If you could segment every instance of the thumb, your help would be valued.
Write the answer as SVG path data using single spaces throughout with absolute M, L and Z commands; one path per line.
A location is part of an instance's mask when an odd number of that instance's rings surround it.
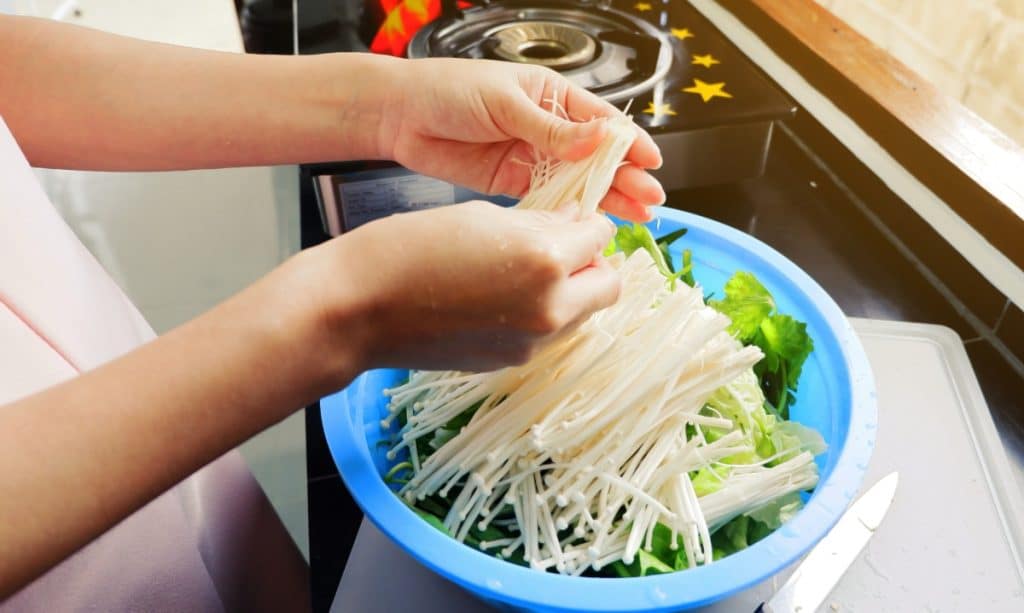
M 512 135 L 538 148 L 542 153 L 561 160 L 574 161 L 587 157 L 598 147 L 607 132 L 604 118 L 593 119 L 587 122 L 575 122 L 565 119 L 545 110 L 531 101 L 527 100 L 512 121 Z

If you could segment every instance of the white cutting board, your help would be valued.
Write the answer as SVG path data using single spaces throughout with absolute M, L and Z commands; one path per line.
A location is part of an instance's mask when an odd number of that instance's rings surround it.
M 1020 522 L 1024 515 L 1021 492 L 994 427 L 963 346 L 954 331 L 938 326 L 867 320 L 853 320 L 875 373 L 879 402 L 879 428 L 875 451 L 865 482 L 865 488 L 895 469 L 900 472 L 899 488 L 890 512 L 872 540 L 821 608 L 825 612 L 906 612 L 1019 613 L 1024 610 L 1024 568 L 1020 567 L 1024 538 Z M 414 607 L 420 613 L 487 613 L 493 610 L 421 566 L 364 520 L 331 609 L 332 613 L 389 613 Z M 784 581 L 790 570 L 732 598 L 699 610 L 703 613 L 750 613 Z

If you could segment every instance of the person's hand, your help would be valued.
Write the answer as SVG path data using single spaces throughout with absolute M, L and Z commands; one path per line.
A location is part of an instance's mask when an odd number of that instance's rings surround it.
M 606 131 L 601 119 L 622 114 L 617 108 L 547 68 L 494 61 L 450 59 L 421 59 L 401 62 L 395 66 L 398 76 L 381 131 L 385 155 L 416 172 L 438 177 L 485 193 L 521 196 L 529 186 L 530 169 L 522 163 L 534 161 L 534 148 L 542 154 L 570 161 L 586 157 L 598 146 Z M 649 135 L 637 126 L 637 139 L 601 207 L 610 213 L 639 222 L 651 218 L 647 206 L 664 203 L 665 195 L 659 183 L 644 170 L 661 166 L 661 154 Z M 551 112 L 551 100 L 555 100 L 572 121 L 563 119 Z
M 308 252 L 319 269 L 310 276 L 320 288 L 320 312 L 327 314 L 326 350 L 353 344 L 361 348 L 363 368 L 390 366 L 432 369 L 489 370 L 526 361 L 544 343 L 617 299 L 620 288 L 619 274 L 599 255 L 614 233 L 613 225 L 600 214 L 575 221 L 573 207 L 554 212 L 512 210 L 479 201 L 398 215 L 373 222 Z M 352 310 L 361 314 L 352 325 Z

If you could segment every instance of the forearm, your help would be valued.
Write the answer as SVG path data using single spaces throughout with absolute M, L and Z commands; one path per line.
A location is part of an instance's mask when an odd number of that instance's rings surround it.
M 299 301 L 308 294 L 310 275 L 287 266 L 209 313 L 119 359 L 68 382 L 0 408 L 0 600 L 202 466 L 312 400 L 348 381 L 360 369 L 358 345 L 353 334 L 351 351 L 325 350 L 314 308 Z M 354 314 L 341 316 L 354 324 Z
M 50 21 L 0 15 L 0 44 L 5 58 L 0 63 L 0 112 L 34 166 L 105 170 L 164 170 L 292 163 L 350 159 L 376 159 L 389 155 L 381 146 L 380 127 L 389 121 L 384 95 L 397 79 L 393 74 L 402 60 L 362 54 L 335 54 L 300 57 L 222 53 L 148 42 Z

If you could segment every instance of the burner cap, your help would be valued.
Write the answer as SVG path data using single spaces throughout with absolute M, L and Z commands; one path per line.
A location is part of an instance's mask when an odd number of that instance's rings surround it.
M 516 62 L 537 64 L 563 70 L 576 67 L 593 61 L 597 50 L 597 44 L 593 37 L 575 26 L 553 21 L 529 21 L 507 24 L 498 28 L 490 35 L 499 42 L 492 51 L 496 58 Z
M 557 70 L 572 81 L 613 103 L 624 102 L 647 92 L 669 72 L 673 55 L 672 46 L 663 32 L 644 20 L 615 9 L 572 2 L 559 3 L 552 0 L 525 0 L 491 3 L 466 9 L 460 18 L 439 19 L 420 29 L 408 46 L 409 58 L 443 57 L 486 58 L 541 65 Z

